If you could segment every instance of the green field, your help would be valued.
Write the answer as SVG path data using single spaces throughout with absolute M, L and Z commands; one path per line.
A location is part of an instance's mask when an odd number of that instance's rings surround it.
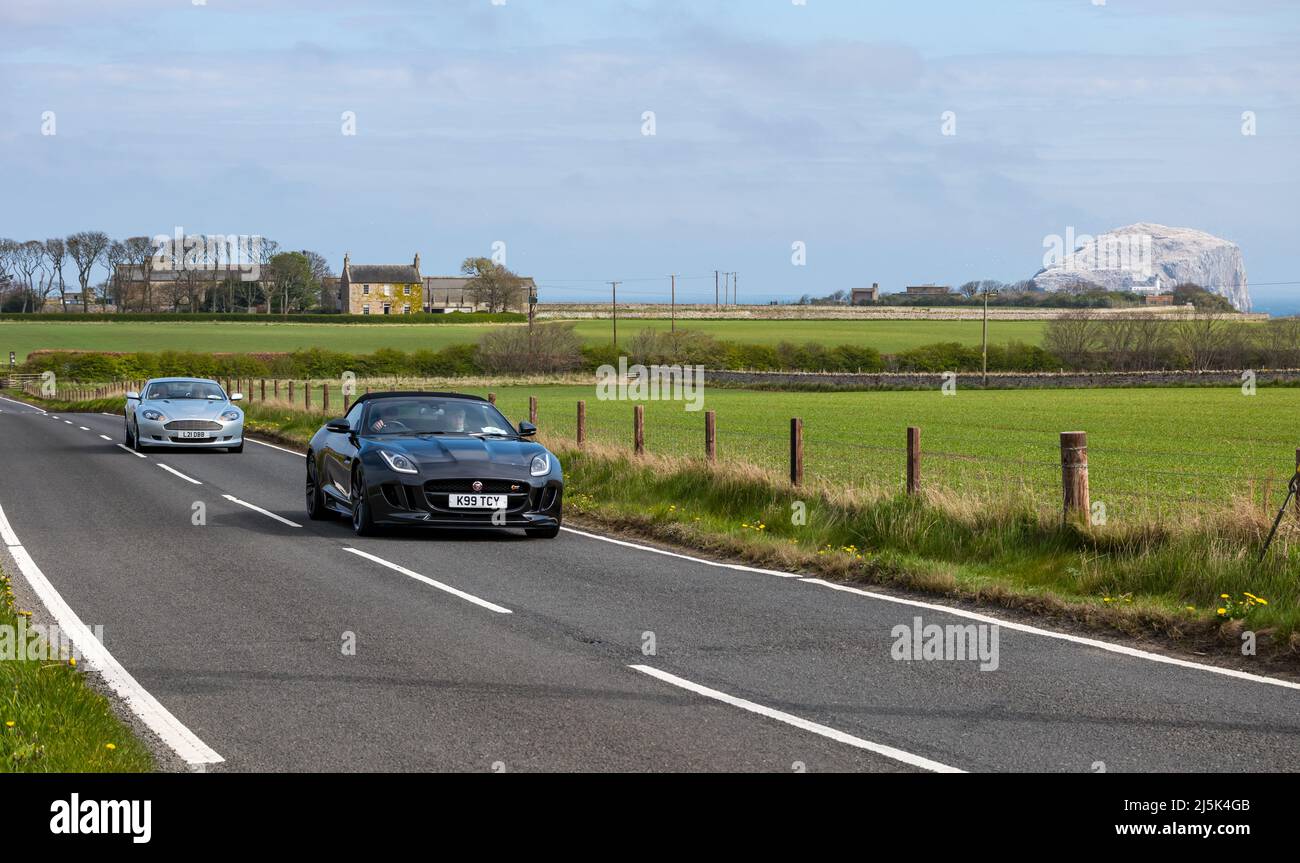
M 945 397 L 936 391 L 776 393 L 709 388 L 703 409 L 716 411 L 719 455 L 784 471 L 788 463 L 789 419 L 798 416 L 804 421 L 805 475 L 834 482 L 892 489 L 902 487 L 905 465 L 905 428 L 911 424 L 922 428 L 923 479 L 929 485 L 987 495 L 1024 494 L 1046 506 L 1060 505 L 1059 432 L 1088 431 L 1092 498 L 1105 504 L 1108 518 L 1119 519 L 1154 510 L 1227 509 L 1236 494 L 1262 503 L 1266 489 L 1276 509 L 1295 466 L 1300 389 L 1263 387 L 1251 398 L 1234 388 L 966 391 Z M 497 403 L 512 419 L 527 418 L 528 395 L 539 397 L 539 425 L 544 432 L 572 439 L 576 424 L 576 400 L 586 399 L 588 435 L 593 440 L 631 446 L 633 407 L 628 402 L 598 401 L 593 387 L 498 388 Z M 680 402 L 647 402 L 646 407 L 646 447 L 651 453 L 702 455 L 704 413 L 684 411 Z
M 323 347 L 353 353 L 369 353 L 381 348 L 436 350 L 453 344 L 476 343 L 485 332 L 501 324 L 463 324 L 397 325 L 286 323 L 270 320 L 263 322 L 140 322 L 136 321 L 83 323 L 40 318 L 30 321 L 0 321 L 0 352 L 14 351 L 21 363 L 31 351 L 42 349 L 73 349 L 123 352 L 177 350 L 208 352 L 285 352 L 302 348 Z M 826 345 L 859 344 L 888 353 L 919 345 L 945 341 L 980 343 L 980 321 L 703 321 L 679 322 L 679 328 L 703 331 L 722 339 L 774 345 L 782 341 L 816 341 Z M 991 342 L 1021 341 L 1036 344 L 1041 340 L 1044 321 L 1014 321 L 990 323 Z M 607 343 L 613 336 L 610 320 L 585 320 L 575 322 L 577 331 L 588 344 Z M 668 320 L 626 319 L 618 323 L 621 344 L 645 328 L 669 329 Z

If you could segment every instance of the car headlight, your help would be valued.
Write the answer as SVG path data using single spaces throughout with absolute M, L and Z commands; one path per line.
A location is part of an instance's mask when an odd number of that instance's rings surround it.
M 142 416 L 146 419 L 153 421 L 160 421 L 165 419 L 165 416 L 159 411 L 152 409 L 147 409 L 142 412 Z
M 379 450 L 379 454 L 392 470 L 401 473 L 413 474 L 418 472 L 418 469 L 413 461 L 403 454 Z
M 240 419 L 240 412 L 233 410 L 227 410 L 221 414 L 220 418 L 224 421 L 230 422 Z
M 542 476 L 548 474 L 551 469 L 549 456 L 545 454 L 535 455 L 532 460 L 530 468 L 531 475 L 536 476 Z

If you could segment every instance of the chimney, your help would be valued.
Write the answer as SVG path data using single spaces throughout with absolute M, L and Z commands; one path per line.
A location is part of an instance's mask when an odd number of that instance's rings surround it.
M 413 265 L 417 273 L 420 269 L 420 257 L 418 251 L 414 257 Z

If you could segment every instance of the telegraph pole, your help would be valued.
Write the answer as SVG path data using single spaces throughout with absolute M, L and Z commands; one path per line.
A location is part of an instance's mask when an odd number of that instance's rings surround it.
M 738 273 L 733 273 L 733 296 L 734 304 L 738 305 Z
M 617 348 L 617 306 L 616 293 L 619 282 L 615 281 L 611 281 L 612 293 L 611 305 L 612 311 L 613 333 L 613 344 Z
M 982 387 L 987 388 L 987 369 L 988 301 L 990 293 L 997 295 L 996 289 L 991 291 L 986 287 L 983 291 L 983 298 L 984 302 L 983 307 L 982 342 Z
M 671 281 L 670 308 L 670 314 L 671 318 L 670 331 L 675 333 L 675 282 L 676 274 L 670 274 Z
M 715 311 L 719 306 L 719 271 L 715 269 Z

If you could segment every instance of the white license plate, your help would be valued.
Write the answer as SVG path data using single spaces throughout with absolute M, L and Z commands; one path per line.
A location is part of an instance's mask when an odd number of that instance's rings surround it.
M 507 505 L 507 496 L 503 494 L 491 495 L 467 494 L 449 494 L 449 506 L 453 508 L 505 509 Z
M 182 430 L 175 433 L 178 438 L 185 439 L 200 439 L 210 437 L 211 433 L 207 431 L 199 430 Z

